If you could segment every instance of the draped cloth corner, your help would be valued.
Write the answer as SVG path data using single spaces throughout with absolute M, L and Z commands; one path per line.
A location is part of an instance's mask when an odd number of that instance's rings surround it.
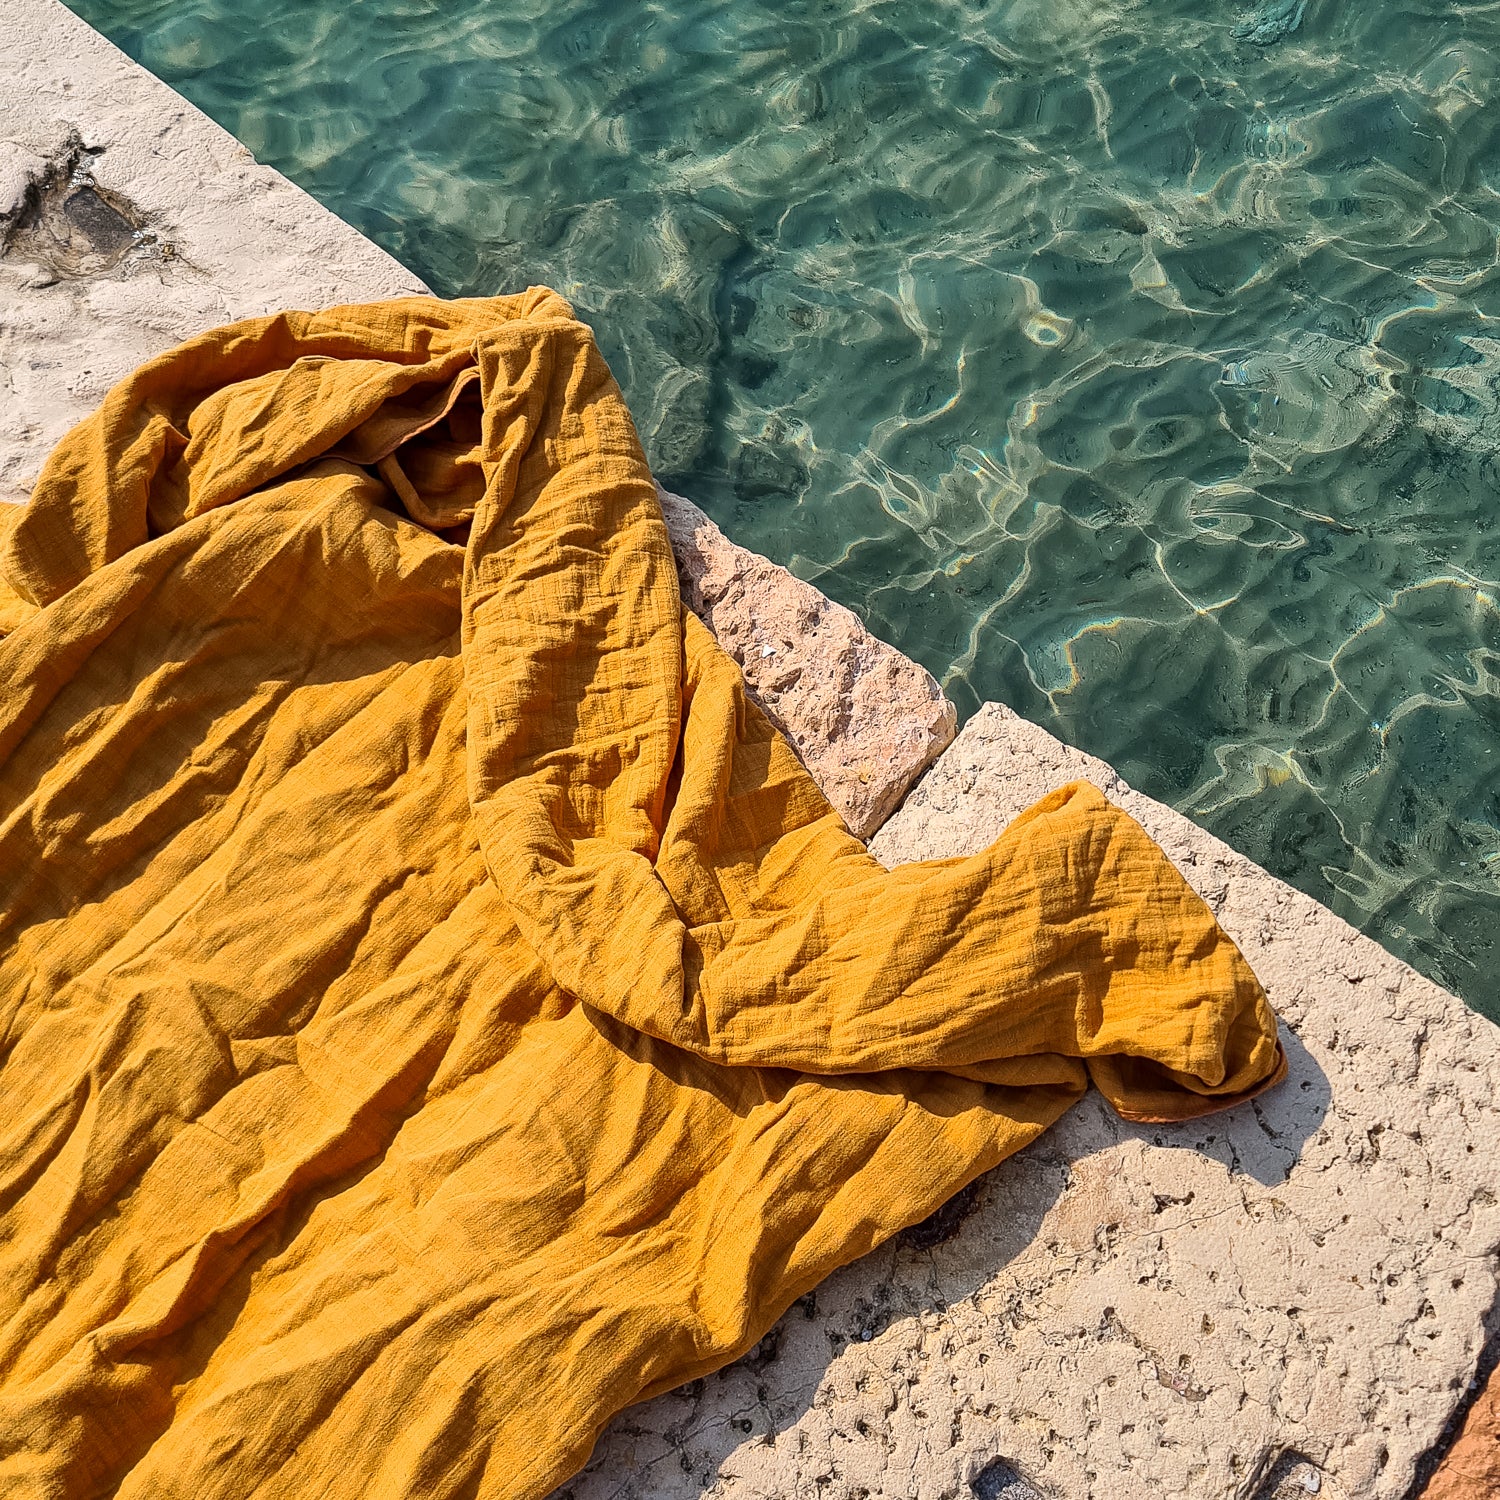
M 413 299 L 264 318 L 208 332 L 141 367 L 59 445 L 0 553 L 0 1490 L 23 1500 L 542 1496 L 580 1467 L 613 1412 L 735 1359 L 802 1293 L 1034 1138 L 1093 1082 L 1128 1118 L 1180 1120 L 1246 1098 L 1285 1071 L 1272 1012 L 1243 959 L 1157 847 L 1089 785 L 1049 795 L 980 856 L 884 871 L 846 831 L 702 625 L 682 612 L 667 536 L 632 423 L 590 333 L 549 290 L 492 299 Z

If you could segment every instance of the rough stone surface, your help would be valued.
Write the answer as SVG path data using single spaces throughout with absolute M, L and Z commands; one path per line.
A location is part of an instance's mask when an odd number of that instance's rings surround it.
M 0 502 L 23 502 L 48 450 L 137 363 L 210 326 L 266 312 L 427 292 L 418 278 L 271 168 L 258 165 L 245 147 L 54 0 L 8 0 L 0 9 L 0 66 L 8 80 L 0 98 L 0 411 Z M 788 736 L 831 801 L 857 834 L 868 835 L 954 734 L 954 712 L 926 671 L 866 633 L 855 616 L 768 561 L 732 544 L 697 507 L 678 498 L 667 502 L 687 600 L 744 668 L 751 692 Z
M 730 541 L 705 513 L 681 497 L 658 490 L 679 566 L 684 598 L 742 668 L 749 691 L 786 736 L 853 833 L 866 839 L 878 828 L 920 774 L 954 738 L 957 713 L 929 672 L 868 632 L 858 617 L 785 569 Z
M 623 1414 L 607 1431 L 587 1472 L 562 1492 L 576 1500 L 694 1500 L 698 1496 L 1025 1500 L 1230 1500 L 1400 1500 L 1466 1390 L 1497 1290 L 1500 1031 L 1308 898 L 1273 878 L 1171 810 L 1132 791 L 1110 769 L 994 704 L 970 723 L 871 844 L 886 863 L 974 852 L 1039 795 L 1078 776 L 1093 780 L 1149 830 L 1240 943 L 1283 1015 L 1291 1078 L 1250 1105 L 1182 1127 L 1126 1125 L 1092 1094 L 1035 1145 L 990 1173 L 941 1234 L 922 1227 L 834 1276 L 789 1313 L 751 1356 L 711 1378 Z

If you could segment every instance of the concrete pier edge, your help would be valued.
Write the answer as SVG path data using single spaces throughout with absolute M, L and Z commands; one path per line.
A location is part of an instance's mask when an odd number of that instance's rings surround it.
M 588 1469 L 560 1493 L 582 1500 L 616 1497 L 921 1497 L 1278 1500 L 1309 1494 L 1368 1500 L 1476 1496 L 1500 1492 L 1500 1407 L 1478 1387 L 1494 1362 L 1500 1241 L 1500 1030 L 1365 937 L 1174 812 L 1131 790 L 1110 768 L 991 703 L 954 738 L 954 711 L 929 675 L 807 584 L 734 543 L 687 500 L 663 497 L 687 602 L 715 632 L 848 823 L 887 864 L 982 848 L 1034 796 L 1077 776 L 1095 781 L 1157 839 L 1246 952 L 1283 1016 L 1293 1077 L 1254 1105 L 1186 1127 L 1128 1127 L 1090 1097 L 1037 1144 L 980 1181 L 945 1213 L 829 1279 L 735 1367 L 623 1414 L 606 1432 Z M 0 57 L 11 81 L 0 109 L 0 502 L 22 503 L 47 451 L 130 367 L 205 327 L 258 313 L 423 292 L 420 280 L 306 195 L 54 0 L 11 0 L 0 20 Z

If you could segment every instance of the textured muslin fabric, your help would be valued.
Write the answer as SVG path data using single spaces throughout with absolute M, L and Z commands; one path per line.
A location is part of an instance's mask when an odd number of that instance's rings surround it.
M 627 411 L 589 332 L 549 290 L 503 299 L 400 301 L 259 319 L 210 332 L 145 364 L 61 443 L 0 548 L 0 1494 L 24 1500 L 540 1496 L 579 1468 L 614 1411 L 734 1359 L 817 1280 L 915 1220 L 1037 1135 L 1093 1082 L 1129 1118 L 1175 1121 L 1235 1102 L 1285 1071 L 1272 1012 L 1242 957 L 1142 830 L 1082 783 L 1049 795 L 980 856 L 884 871 L 843 827 L 706 631 L 682 611 L 667 534 Z

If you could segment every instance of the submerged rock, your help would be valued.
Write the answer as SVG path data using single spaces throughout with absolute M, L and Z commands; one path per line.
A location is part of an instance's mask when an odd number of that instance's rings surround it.
M 1248 41 L 1253 45 L 1264 47 L 1275 45 L 1296 31 L 1304 18 L 1308 0 L 1269 0 L 1253 14 L 1234 27 L 1233 34 L 1236 39 Z

